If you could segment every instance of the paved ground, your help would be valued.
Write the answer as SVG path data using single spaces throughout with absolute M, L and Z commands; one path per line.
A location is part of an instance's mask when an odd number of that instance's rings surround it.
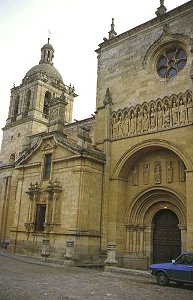
M 46 299 L 51 300 L 84 300 L 88 299 L 95 300 L 111 299 L 116 300 L 140 300 L 145 299 L 168 300 L 172 299 L 179 300 L 193 300 L 193 286 L 178 287 L 176 284 L 172 284 L 168 287 L 158 287 L 153 276 L 149 274 L 138 274 L 134 271 L 126 275 L 122 274 L 105 272 L 97 270 L 74 267 L 56 267 L 49 265 L 32 263 L 34 261 L 23 261 L 12 256 L 7 256 L 1 253 L 0 256 L 0 300 L 42 300 Z

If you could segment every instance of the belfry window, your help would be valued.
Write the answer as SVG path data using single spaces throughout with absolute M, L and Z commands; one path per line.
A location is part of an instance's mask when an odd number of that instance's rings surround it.
M 44 166 L 43 175 L 43 179 L 46 180 L 50 179 L 51 171 L 52 155 L 50 152 L 49 154 L 45 154 L 44 161 Z
M 13 120 L 15 121 L 18 114 L 19 108 L 19 104 L 20 96 L 18 95 L 15 101 L 14 107 Z
M 35 226 L 35 230 L 36 232 L 40 232 L 44 231 L 44 226 L 46 211 L 46 205 L 44 204 L 40 204 L 36 205 L 36 211 Z
M 45 118 L 48 118 L 49 110 L 49 104 L 51 97 L 51 93 L 47 91 L 45 94 L 44 101 L 43 113 Z
M 186 64 L 187 60 L 187 53 L 180 47 L 171 47 L 173 48 L 166 49 L 161 55 L 158 60 L 157 65 L 157 71 L 159 76 L 163 78 L 171 78 L 176 76 L 178 72 L 184 68 Z
M 31 95 L 31 91 L 30 89 L 27 93 L 25 107 L 24 112 L 24 116 L 27 116 L 28 114 L 29 109 L 30 107 Z

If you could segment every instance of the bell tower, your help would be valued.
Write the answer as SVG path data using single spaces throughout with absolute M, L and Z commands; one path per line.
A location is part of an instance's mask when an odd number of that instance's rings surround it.
M 48 131 L 49 123 L 48 118 L 50 101 L 63 95 L 64 95 L 66 103 L 65 110 L 65 123 L 70 123 L 72 120 L 73 105 L 74 99 L 77 96 L 74 91 L 74 87 L 69 86 L 64 84 L 62 77 L 58 71 L 53 65 L 54 49 L 50 42 L 50 38 L 48 38 L 48 42 L 41 48 L 41 58 L 38 65 L 34 66 L 27 72 L 19 86 L 14 85 L 11 91 L 10 103 L 7 121 L 5 126 L 3 129 L 3 137 L 1 149 L 0 160 L 1 161 L 6 164 L 11 164 L 20 157 L 21 154 L 32 146 L 30 140 L 30 135 L 35 135 L 39 133 Z

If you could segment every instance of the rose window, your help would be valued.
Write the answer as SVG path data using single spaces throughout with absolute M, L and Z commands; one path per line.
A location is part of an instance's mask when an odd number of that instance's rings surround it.
M 157 71 L 159 76 L 163 78 L 171 78 L 176 76 L 178 72 L 184 68 L 186 64 L 187 60 L 187 54 L 182 48 L 178 47 L 174 47 L 164 51 L 160 57 L 157 63 Z

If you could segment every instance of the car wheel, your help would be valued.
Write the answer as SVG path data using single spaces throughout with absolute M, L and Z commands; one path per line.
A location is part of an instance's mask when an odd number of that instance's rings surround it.
M 163 272 L 159 272 L 156 277 L 158 285 L 163 286 L 167 286 L 169 284 L 169 280 L 167 275 Z

